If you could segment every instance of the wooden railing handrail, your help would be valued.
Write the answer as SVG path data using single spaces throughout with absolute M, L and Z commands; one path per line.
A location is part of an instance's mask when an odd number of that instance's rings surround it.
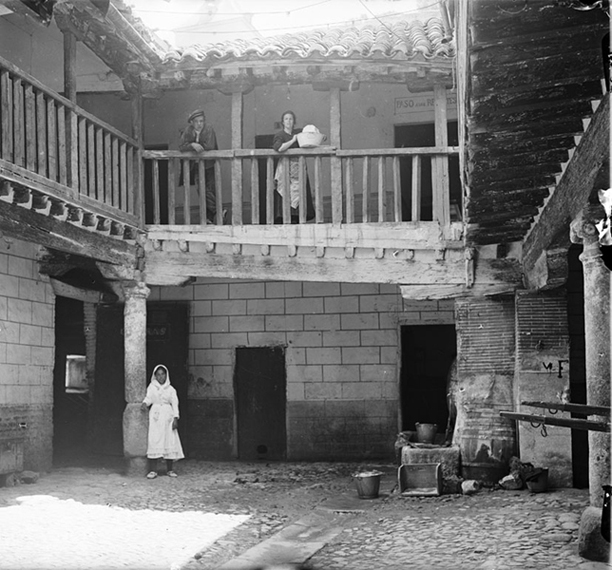
M 328 145 L 327 147 L 291 149 L 281 153 L 271 149 L 235 149 L 208 151 L 200 154 L 190 151 L 166 150 L 155 151 L 151 150 L 143 150 L 142 155 L 143 159 L 154 159 L 161 160 L 173 158 L 186 159 L 221 159 L 244 158 L 265 158 L 269 157 L 278 158 L 285 156 L 316 156 L 361 157 L 400 156 L 431 155 L 450 155 L 459 153 L 459 147 L 454 146 L 444 147 L 420 147 L 376 149 L 337 149 Z
M 444 155 L 459 154 L 459 146 L 450 146 L 448 147 L 421 147 L 374 149 L 338 149 L 335 154 L 340 157 L 354 157 L 395 156 L 433 155 Z
M 101 128 L 127 143 L 135 147 L 139 146 L 139 142 L 130 137 L 94 116 L 71 101 L 63 96 L 51 90 L 35 78 L 17 67 L 0 56 L 0 70 L 4 69 L 24 80 L 61 104 L 75 112 L 79 116 L 87 119 Z
M 224 150 L 206 151 L 202 154 L 191 151 L 163 150 L 158 151 L 148 150 L 142 150 L 142 157 L 145 159 L 155 159 L 162 160 L 171 158 L 190 159 L 230 159 L 235 157 L 235 150 Z

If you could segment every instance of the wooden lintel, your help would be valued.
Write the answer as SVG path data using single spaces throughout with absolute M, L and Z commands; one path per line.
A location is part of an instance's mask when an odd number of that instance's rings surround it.
M 523 263 L 528 282 L 538 280 L 529 276 L 543 252 L 550 246 L 556 236 L 563 231 L 568 231 L 568 222 L 575 218 L 588 202 L 595 181 L 600 174 L 601 169 L 609 169 L 610 144 L 609 139 L 610 117 L 610 95 L 608 92 L 597 109 L 588 128 L 568 165 L 558 186 L 545 205 L 536 223 L 525 240 L 523 250 Z
M 133 267 L 137 262 L 138 249 L 136 245 L 114 238 L 99 235 L 70 223 L 61 222 L 52 217 L 45 216 L 22 207 L 9 204 L 0 200 L 0 232 L 8 237 L 34 243 L 57 250 L 111 263 L 122 264 Z
M 118 298 L 114 293 L 90 290 L 68 284 L 53 278 L 50 279 L 53 290 L 56 295 L 81 301 L 85 303 L 98 304 L 109 304 L 117 302 Z
M 368 258 L 324 257 L 288 256 L 236 255 L 232 254 L 158 251 L 147 251 L 144 275 L 146 283 L 153 285 L 163 284 L 169 279 L 193 277 L 219 277 L 223 278 L 310 281 L 332 281 L 356 283 L 401 283 L 410 282 L 427 286 L 433 283 L 449 283 L 459 284 L 464 282 L 464 269 L 462 260 L 439 262 L 406 261 Z
M 205 232 L 200 225 L 187 226 L 149 225 L 147 234 L 150 241 L 174 241 L 182 239 L 193 242 L 238 243 L 246 245 L 258 245 L 263 244 L 284 246 L 290 244 L 307 247 L 343 248 L 350 247 L 375 247 L 391 249 L 422 250 L 447 249 L 447 259 L 450 251 L 464 248 L 461 240 L 441 240 L 440 235 L 440 226 L 435 222 L 396 223 L 384 222 L 375 225 L 371 224 L 299 224 L 244 226 L 223 226 L 207 225 Z
M 518 284 L 504 283 L 497 284 L 493 283 L 479 284 L 468 287 L 465 283 L 459 284 L 448 284 L 443 284 L 415 285 L 416 284 L 406 285 L 400 284 L 400 288 L 401 296 L 407 300 L 439 300 L 469 297 L 483 297 L 514 294 L 515 291 L 520 288 Z
M 501 411 L 500 416 L 515 420 L 531 422 L 533 424 L 550 425 L 563 427 L 567 427 L 572 429 L 605 432 L 611 432 L 610 424 L 605 422 L 600 422 L 589 420 L 570 418 L 560 418 L 531 414 L 526 414 L 518 412 L 509 412 Z

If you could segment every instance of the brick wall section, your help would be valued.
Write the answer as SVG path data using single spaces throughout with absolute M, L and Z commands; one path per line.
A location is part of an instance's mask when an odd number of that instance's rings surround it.
M 190 434 L 191 449 L 197 449 L 197 455 L 208 458 L 224 458 L 223 453 L 235 453 L 233 392 L 234 356 L 236 347 L 286 346 L 287 402 L 287 460 L 328 460 L 376 458 L 393 459 L 393 446 L 398 429 L 399 368 L 398 324 L 454 324 L 454 301 L 410 302 L 402 300 L 398 287 L 389 285 L 299 282 L 253 282 L 198 279 L 193 285 L 177 288 L 153 288 L 149 300 L 191 300 L 189 366 L 192 379 L 189 390 Z M 213 441 L 211 433 L 221 434 L 220 441 Z
M 564 291 L 535 293 L 518 292 L 516 298 L 517 359 L 516 402 L 529 401 L 559 402 L 561 393 L 570 386 L 569 341 L 567 299 Z M 571 487 L 573 482 L 571 439 L 571 430 L 562 426 L 546 426 L 547 437 L 541 437 L 541 427 L 534 428 L 529 422 L 519 421 L 518 426 L 521 459 L 549 469 L 549 482 L 552 487 Z M 547 411 L 536 408 L 522 407 L 523 412 L 547 416 Z M 555 418 L 570 418 L 571 414 L 557 411 Z
M 24 438 L 24 468 L 41 471 L 50 469 L 52 461 L 52 423 L 54 344 L 54 294 L 47 279 L 38 275 L 36 263 L 36 245 L 14 240 L 7 249 L 1 241 L 0 258 L 0 437 L 16 433 Z M 27 427 L 19 428 L 20 423 Z
M 467 299 L 457 300 L 456 309 L 458 344 L 458 374 L 462 376 L 480 374 L 487 374 L 514 375 L 514 364 L 515 342 L 514 301 L 513 297 L 492 297 L 484 299 Z

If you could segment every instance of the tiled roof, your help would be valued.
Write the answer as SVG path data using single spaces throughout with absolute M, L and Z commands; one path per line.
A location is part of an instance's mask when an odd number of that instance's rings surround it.
M 191 61 L 212 64 L 227 61 L 241 61 L 261 59 L 285 59 L 289 60 L 315 58 L 332 59 L 369 59 L 410 60 L 420 55 L 426 59 L 439 57 L 450 58 L 454 56 L 454 44 L 446 35 L 441 18 L 431 18 L 424 23 L 417 21 L 398 21 L 388 24 L 383 24 L 377 20 L 370 21 L 364 26 L 310 31 L 296 34 L 287 34 L 269 38 L 241 39 L 206 45 L 196 45 L 182 49 L 176 48 L 168 52 L 163 60 L 167 63 L 179 63 Z

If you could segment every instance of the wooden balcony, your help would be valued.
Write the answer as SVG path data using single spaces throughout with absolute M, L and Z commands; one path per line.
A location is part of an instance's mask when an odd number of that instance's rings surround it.
M 212 151 L 197 155 L 175 151 L 144 151 L 147 209 L 148 248 L 146 266 L 147 281 L 159 284 L 177 284 L 191 277 L 208 276 L 260 279 L 330 280 L 356 282 L 419 283 L 445 282 L 466 285 L 466 275 L 459 205 L 450 203 L 448 158 L 458 153 L 458 147 L 439 147 L 353 150 L 321 147 L 310 149 L 293 149 L 282 154 L 266 149 L 241 149 Z M 298 162 L 300 203 L 304 204 L 309 186 L 315 215 L 307 220 L 306 209 L 300 208 L 298 217 L 291 218 L 290 204 L 277 193 L 274 179 L 278 166 L 290 160 Z M 205 195 L 206 178 L 214 172 L 216 217 L 208 222 Z M 200 173 L 192 186 L 183 184 L 181 173 L 191 171 Z M 430 183 L 425 185 L 424 169 L 430 174 Z
M 199 225 L 264 225 L 297 223 L 342 224 L 420 222 L 425 220 L 424 212 L 429 210 L 429 221 L 434 221 L 447 230 L 453 218 L 456 222 L 460 216 L 460 204 L 450 202 L 448 157 L 458 155 L 458 147 L 432 147 L 388 149 L 342 150 L 330 146 L 310 149 L 293 149 L 281 154 L 272 150 L 260 149 L 236 149 L 204 152 L 201 156 L 177 151 L 143 151 L 148 181 L 146 197 L 153 204 L 148 210 L 147 225 L 190 225 L 194 222 Z M 278 167 L 286 166 L 290 161 L 299 163 L 299 183 L 300 203 L 306 203 L 307 186 L 311 194 L 315 213 L 314 219 L 307 219 L 306 208 L 299 209 L 299 220 L 291 219 L 289 201 L 284 201 L 275 191 L 275 173 Z M 215 203 L 216 219 L 207 221 L 205 193 L 206 178 L 213 171 L 210 163 L 214 163 Z M 422 166 L 427 160 L 431 174 L 427 205 L 423 190 Z M 183 184 L 182 172 L 199 172 L 191 186 Z M 409 162 L 410 180 L 401 180 L 400 166 Z M 274 213 L 274 200 L 281 200 L 282 216 Z M 231 187 L 231 201 L 223 201 L 224 187 Z M 223 219 L 222 210 L 231 214 Z M 281 168 L 287 178 L 288 168 Z
M 61 249 L 71 242 L 81 243 L 83 248 L 72 247 L 73 252 L 91 255 L 95 252 L 108 262 L 133 262 L 133 240 L 143 226 L 141 187 L 141 163 L 139 143 L 96 118 L 67 99 L 49 89 L 10 63 L 0 58 L 0 208 L 1 230 L 9 235 L 21 232 L 21 237 Z M 112 246 L 114 255 L 93 242 L 96 235 L 118 238 Z M 58 236 L 55 241 L 39 239 L 46 233 Z M 11 228 L 11 222 L 18 224 L 22 228 Z

